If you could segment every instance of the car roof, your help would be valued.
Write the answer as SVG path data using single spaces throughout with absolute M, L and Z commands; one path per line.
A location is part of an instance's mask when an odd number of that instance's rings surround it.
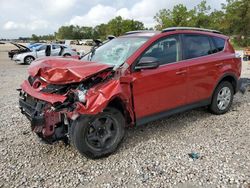
M 229 38 L 227 36 L 222 34 L 220 31 L 208 29 L 203 28 L 189 27 L 168 27 L 170 28 L 166 28 L 161 31 L 145 30 L 130 31 L 124 34 L 122 37 L 126 37 L 130 36 L 135 37 L 148 37 L 150 38 L 157 35 L 170 32 L 172 33 L 172 32 L 181 34 L 182 33 L 189 33 L 202 34 L 214 36 L 220 37 L 225 39 Z
M 127 32 L 123 35 L 120 37 L 152 37 L 156 35 L 161 33 L 160 31 L 148 30 L 138 30 L 134 31 L 131 31 Z
M 182 30 L 197 31 L 209 32 L 213 33 L 222 34 L 220 31 L 209 29 L 202 28 L 192 27 L 168 27 L 170 28 L 166 28 L 162 30 L 162 33 L 166 32 L 175 31 Z

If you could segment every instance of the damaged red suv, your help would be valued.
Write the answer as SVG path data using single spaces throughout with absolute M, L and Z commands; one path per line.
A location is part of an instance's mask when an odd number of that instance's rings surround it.
M 80 153 L 90 158 L 99 158 L 110 154 L 115 151 L 122 140 L 126 126 L 132 126 L 144 124 L 177 113 L 198 107 L 207 106 L 213 114 L 224 114 L 229 110 L 238 87 L 238 82 L 241 72 L 241 60 L 236 58 L 234 49 L 229 42 L 229 38 L 216 31 L 197 28 L 182 28 L 167 28 L 161 32 L 151 31 L 139 31 L 129 32 L 93 50 L 80 60 L 66 58 L 46 58 L 35 61 L 28 69 L 29 77 L 21 85 L 19 102 L 22 113 L 26 115 L 30 121 L 32 130 L 43 140 L 50 143 L 60 140 L 72 143 Z

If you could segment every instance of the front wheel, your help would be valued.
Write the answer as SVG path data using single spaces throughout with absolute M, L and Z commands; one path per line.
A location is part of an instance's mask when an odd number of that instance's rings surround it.
M 81 154 L 85 155 L 86 157 L 94 159 L 104 157 L 109 155 L 115 151 L 119 145 L 121 141 L 124 136 L 125 120 L 121 112 L 114 108 L 106 108 L 103 112 L 95 116 L 90 118 L 82 116 L 73 122 L 72 127 L 72 136 L 71 140 L 73 144 Z
M 31 56 L 27 56 L 26 58 L 25 56 L 24 63 L 30 65 L 35 59 L 35 58 Z
M 234 91 L 233 87 L 231 83 L 227 81 L 224 81 L 220 83 L 215 90 L 213 95 L 212 102 L 209 108 L 211 112 L 218 115 L 226 113 L 230 108 L 232 104 L 233 101 Z

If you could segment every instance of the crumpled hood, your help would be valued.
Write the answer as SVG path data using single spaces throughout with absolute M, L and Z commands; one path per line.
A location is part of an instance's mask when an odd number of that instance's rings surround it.
M 93 75 L 106 69 L 111 68 L 111 66 L 104 64 L 94 62 L 90 62 L 88 61 L 84 62 L 79 60 L 67 58 L 58 58 L 52 57 L 54 58 L 44 58 L 36 61 L 31 64 L 28 69 L 28 73 L 32 76 L 39 76 L 44 78 L 48 83 L 55 84 L 65 84 L 83 81 L 84 80 L 92 75 Z

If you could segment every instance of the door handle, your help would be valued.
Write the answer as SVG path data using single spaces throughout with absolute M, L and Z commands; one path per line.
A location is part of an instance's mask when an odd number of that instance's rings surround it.
M 181 71 L 177 71 L 176 74 L 177 75 L 182 75 L 188 72 L 186 71 L 188 70 L 179 70 Z
M 222 63 L 219 63 L 215 64 L 215 66 L 220 67 L 224 64 Z

